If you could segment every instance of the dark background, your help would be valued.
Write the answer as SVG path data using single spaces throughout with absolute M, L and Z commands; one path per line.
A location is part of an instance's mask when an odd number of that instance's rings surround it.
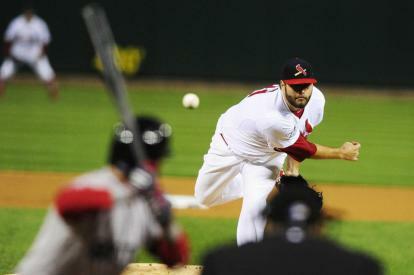
M 166 77 L 186 79 L 227 80 L 247 81 L 278 80 L 280 68 L 287 58 L 297 56 L 304 58 L 312 63 L 320 81 L 325 83 L 414 86 L 413 22 L 412 17 L 413 5 L 410 1 L 398 0 L 363 1 L 359 0 L 337 1 L 328 0 L 314 1 L 297 0 L 291 1 L 259 0 L 195 0 L 170 1 L 152 0 L 123 0 L 119 1 L 98 1 L 106 10 L 117 41 L 122 46 L 133 45 L 145 48 L 146 56 L 138 77 Z M 60 74 L 67 73 L 94 72 L 91 63 L 93 52 L 80 12 L 87 1 L 72 0 L 68 1 L 38 1 L 32 2 L 40 16 L 46 20 L 52 33 L 53 40 L 48 51 L 52 65 Z M 1 4 L 0 13 L 0 31 L 2 35 L 11 19 L 20 13 L 24 1 L 8 1 Z

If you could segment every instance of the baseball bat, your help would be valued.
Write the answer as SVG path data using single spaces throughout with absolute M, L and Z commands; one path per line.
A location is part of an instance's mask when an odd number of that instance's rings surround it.
M 146 197 L 153 212 L 162 226 L 167 229 L 171 221 L 171 217 L 170 204 L 155 186 L 153 175 L 145 169 L 144 162 L 146 156 L 141 144 L 140 137 L 141 133 L 136 126 L 135 119 L 130 108 L 125 81 L 117 66 L 115 58 L 116 46 L 112 32 L 104 10 L 99 4 L 94 3 L 86 6 L 82 9 L 82 14 L 85 22 L 95 50 L 103 65 L 103 73 L 106 85 L 111 95 L 126 128 L 131 131 L 133 136 L 132 143 L 132 151 L 133 155 L 137 161 L 137 166 L 142 169 L 132 171 L 128 176 L 135 187 L 142 191 L 147 189 Z
M 102 63 L 103 67 L 103 74 L 107 88 L 113 98 L 123 123 L 127 129 L 131 131 L 134 137 L 132 141 L 133 153 L 137 161 L 139 167 L 144 167 L 142 162 L 146 159 L 146 155 L 138 138 L 140 134 L 139 130 L 136 126 L 135 119 L 130 107 L 124 78 L 117 66 L 115 58 L 117 48 L 111 29 L 104 10 L 99 4 L 94 3 L 88 5 L 83 8 L 82 13 L 85 22 L 91 39 L 96 52 Z

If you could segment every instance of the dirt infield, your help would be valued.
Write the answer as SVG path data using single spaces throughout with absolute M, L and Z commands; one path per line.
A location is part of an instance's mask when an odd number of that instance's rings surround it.
M 317 184 L 316 188 L 324 193 L 325 206 L 339 213 L 342 219 L 347 220 L 386 221 L 414 221 L 414 188 L 400 187 L 381 187 L 346 185 L 324 184 Z M 53 196 L 60 187 L 69 182 L 76 174 L 3 171 L 0 174 L 0 207 L 18 207 L 41 208 L 47 207 L 52 200 Z M 181 216 L 212 217 L 237 218 L 241 207 L 241 199 L 233 202 L 220 206 L 205 210 L 201 209 L 194 209 L 176 210 L 176 215 Z M 163 177 L 161 183 L 168 194 L 176 194 L 193 195 L 194 178 L 181 178 Z
M 162 264 L 147 263 L 136 263 L 134 264 L 129 264 L 122 274 L 123 275 L 147 274 L 156 275 L 197 275 L 201 273 L 202 267 L 198 265 L 187 265 L 179 268 L 171 269 Z

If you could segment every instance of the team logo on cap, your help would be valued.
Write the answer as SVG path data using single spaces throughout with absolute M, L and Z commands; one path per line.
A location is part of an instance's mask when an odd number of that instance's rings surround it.
M 293 74 L 296 76 L 299 76 L 297 75 L 303 74 L 305 77 L 307 74 L 306 69 L 303 69 L 300 64 L 297 64 L 296 67 L 297 73 Z

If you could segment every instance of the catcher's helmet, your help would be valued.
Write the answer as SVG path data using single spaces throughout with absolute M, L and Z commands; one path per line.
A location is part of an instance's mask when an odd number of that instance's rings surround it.
M 144 152 L 147 160 L 157 161 L 169 155 L 170 151 L 169 144 L 169 140 L 172 132 L 171 128 L 168 124 L 164 123 L 153 117 L 145 116 L 136 117 L 136 127 L 140 134 L 138 138 Z M 112 141 L 111 149 L 109 155 L 109 162 L 126 172 L 133 168 L 137 165 L 137 161 L 134 156 L 133 151 L 133 142 L 132 144 L 133 137 L 132 132 L 127 129 L 122 125 L 118 125 L 115 130 L 115 134 Z

